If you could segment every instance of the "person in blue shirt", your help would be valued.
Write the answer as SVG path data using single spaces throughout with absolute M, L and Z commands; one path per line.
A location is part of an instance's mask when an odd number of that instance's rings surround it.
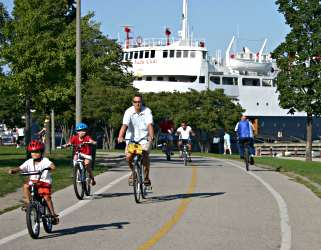
M 247 118 L 245 115 L 242 115 L 240 121 L 236 124 L 235 131 L 237 134 L 238 139 L 239 143 L 239 149 L 240 157 L 244 159 L 244 144 L 245 142 L 249 142 L 250 163 L 252 165 L 254 164 L 254 160 L 253 158 L 255 154 L 254 141 L 253 125 L 252 124 Z

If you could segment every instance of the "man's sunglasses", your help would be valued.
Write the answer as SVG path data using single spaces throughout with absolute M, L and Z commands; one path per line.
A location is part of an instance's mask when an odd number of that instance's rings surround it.
M 141 101 L 133 101 L 133 103 L 141 103 Z

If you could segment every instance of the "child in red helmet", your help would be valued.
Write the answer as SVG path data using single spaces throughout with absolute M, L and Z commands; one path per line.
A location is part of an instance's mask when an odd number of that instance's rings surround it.
M 93 186 L 96 185 L 96 181 L 95 181 L 91 165 L 92 161 L 92 149 L 89 145 L 96 145 L 96 141 L 95 141 L 89 136 L 87 132 L 88 130 L 88 126 L 84 123 L 77 123 L 76 126 L 75 131 L 76 129 L 77 134 L 71 137 L 68 143 L 64 145 L 62 145 L 62 147 L 66 147 L 73 146 L 74 148 L 75 153 L 78 146 L 81 145 L 83 146 L 80 149 L 81 155 L 84 159 L 84 163 L 85 167 L 88 172 L 89 176 L 91 179 L 91 183 Z M 77 160 L 76 155 L 74 155 L 74 160 Z
M 51 171 L 55 170 L 55 166 L 47 157 L 43 157 L 44 149 L 44 145 L 42 142 L 33 140 L 27 147 L 27 151 L 31 153 L 31 158 L 24 162 L 20 167 L 14 168 L 9 170 L 9 174 L 14 174 L 22 171 L 23 172 L 40 171 L 46 168 L 50 168 L 50 170 L 45 170 L 40 178 L 39 183 L 38 180 L 39 176 L 35 175 L 30 175 L 30 181 L 37 182 L 38 184 L 38 191 L 39 195 L 43 196 L 46 201 L 49 208 L 50 212 L 54 219 L 52 224 L 58 224 L 59 222 L 58 215 L 55 213 L 51 196 L 51 186 L 52 182 Z M 23 184 L 24 203 L 25 201 L 24 210 L 30 202 L 30 194 L 28 182 Z

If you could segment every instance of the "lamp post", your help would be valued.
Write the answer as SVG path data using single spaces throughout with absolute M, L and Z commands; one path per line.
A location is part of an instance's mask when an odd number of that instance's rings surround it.
M 76 19 L 76 123 L 78 123 L 82 121 L 81 114 L 82 105 L 81 98 L 81 0 L 77 0 Z

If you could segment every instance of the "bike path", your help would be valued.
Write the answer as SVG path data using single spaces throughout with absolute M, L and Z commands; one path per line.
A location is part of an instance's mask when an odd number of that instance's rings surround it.
M 151 176 L 153 184 L 153 190 L 148 199 L 141 204 L 136 204 L 132 192 L 132 188 L 127 186 L 127 166 L 114 169 L 97 177 L 98 184 L 95 190 L 99 190 L 108 183 L 114 182 L 107 190 L 93 197 L 91 201 L 77 207 L 79 203 L 75 197 L 72 187 L 60 191 L 54 194 L 54 200 L 58 212 L 73 206 L 74 210 L 62 217 L 60 225 L 55 227 L 53 234 L 46 234 L 42 229 L 40 240 L 32 240 L 28 234 L 1 245 L 0 249 L 140 249 L 280 249 L 282 240 L 280 221 L 280 213 L 277 202 L 271 193 L 255 178 L 236 166 L 243 166 L 242 162 L 225 161 L 206 158 L 195 158 L 191 166 L 184 167 L 182 162 L 176 158 L 170 162 L 163 160 L 164 157 L 154 156 L 152 164 Z M 286 203 L 291 231 L 290 249 L 320 249 L 321 242 L 321 201 L 303 186 L 290 180 L 276 172 L 266 171 L 250 171 L 268 183 L 282 196 Z M 23 212 L 16 210 L 0 216 L 0 240 L 7 236 L 25 230 L 25 220 Z M 122 177 L 119 181 L 113 182 Z

